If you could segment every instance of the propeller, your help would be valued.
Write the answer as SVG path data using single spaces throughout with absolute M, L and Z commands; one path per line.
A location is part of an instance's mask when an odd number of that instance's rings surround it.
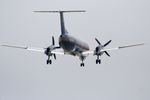
M 56 47 L 55 44 L 55 40 L 53 35 L 52 37 L 52 45 L 50 45 L 50 46 L 46 48 L 45 53 L 47 56 L 53 56 L 55 60 L 56 58 L 56 54 L 52 54 L 51 52 L 56 49 L 61 47 Z
M 103 54 L 104 53 L 108 56 L 110 57 L 110 54 L 106 51 L 101 52 L 101 50 L 109 44 L 111 44 L 109 43 L 113 40 L 109 40 L 107 43 L 106 42 L 103 46 L 97 38 L 95 38 L 95 39 L 98 44 L 99 45 L 95 48 L 95 52 L 94 55 L 98 55 L 98 56 Z
M 109 53 L 106 51 L 104 51 L 106 55 L 110 57 Z
M 104 47 L 108 45 L 112 40 L 110 40 L 105 44 L 103 45 Z
M 100 46 L 101 44 L 97 38 L 95 38 L 95 39 Z

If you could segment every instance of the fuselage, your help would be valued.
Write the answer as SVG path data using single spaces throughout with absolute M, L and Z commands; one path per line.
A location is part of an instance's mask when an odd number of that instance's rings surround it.
M 68 35 L 60 35 L 59 39 L 59 43 L 60 47 L 64 50 L 65 53 L 76 56 L 76 55 L 79 56 L 80 56 L 82 52 L 90 50 L 89 49 L 89 48 L 88 44 L 82 41 L 77 39 L 72 36 L 67 34 Z
M 60 22 L 61 30 L 61 34 L 59 38 L 59 46 L 63 49 L 65 54 L 68 54 L 76 56 L 76 55 L 80 57 L 83 57 L 82 52 L 90 50 L 89 49 L 89 48 L 88 44 L 85 43 L 80 40 L 77 39 L 70 35 L 69 34 L 66 29 L 65 26 L 63 13 L 72 12 L 84 12 L 82 11 L 57 11 L 55 12 L 60 14 Z

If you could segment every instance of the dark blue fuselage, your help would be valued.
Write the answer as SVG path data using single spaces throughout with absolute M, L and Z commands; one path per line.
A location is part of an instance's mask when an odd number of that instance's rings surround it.
M 81 54 L 83 52 L 89 50 L 89 48 L 88 44 L 85 43 L 69 35 L 60 35 L 59 39 L 59 43 L 60 47 L 64 49 L 64 51 L 70 54 L 75 55 Z

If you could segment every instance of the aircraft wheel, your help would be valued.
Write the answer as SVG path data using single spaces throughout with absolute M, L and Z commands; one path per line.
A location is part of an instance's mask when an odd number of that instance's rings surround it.
M 47 60 L 46 63 L 48 64 L 52 64 L 52 60 Z
M 83 62 L 83 66 L 84 68 L 84 64 Z
M 101 64 L 101 60 L 99 59 L 97 59 L 96 62 L 96 64 Z
M 98 63 L 101 64 L 101 60 L 98 60 Z
M 49 64 L 49 60 L 47 60 L 46 63 Z
M 96 64 L 100 63 L 99 62 L 98 58 L 97 60 L 96 58 Z
M 84 63 L 81 63 L 80 66 L 83 67 L 84 67 Z
M 49 63 L 52 64 L 52 60 L 49 60 Z

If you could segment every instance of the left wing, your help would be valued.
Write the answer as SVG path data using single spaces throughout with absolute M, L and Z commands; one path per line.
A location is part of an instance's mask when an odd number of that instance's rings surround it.
M 140 43 L 138 44 L 134 44 L 130 45 L 120 46 L 115 48 L 105 49 L 101 50 L 102 52 L 105 51 L 109 51 L 121 49 L 132 47 L 144 45 L 144 43 Z
M 100 52 L 110 51 L 122 49 L 132 47 L 144 45 L 144 43 L 140 43 L 138 44 L 129 45 L 114 47 L 116 48 L 106 48 L 105 50 L 105 48 L 99 51 L 102 51 Z M 81 54 L 85 55 L 94 54 L 95 51 L 86 51 Z

